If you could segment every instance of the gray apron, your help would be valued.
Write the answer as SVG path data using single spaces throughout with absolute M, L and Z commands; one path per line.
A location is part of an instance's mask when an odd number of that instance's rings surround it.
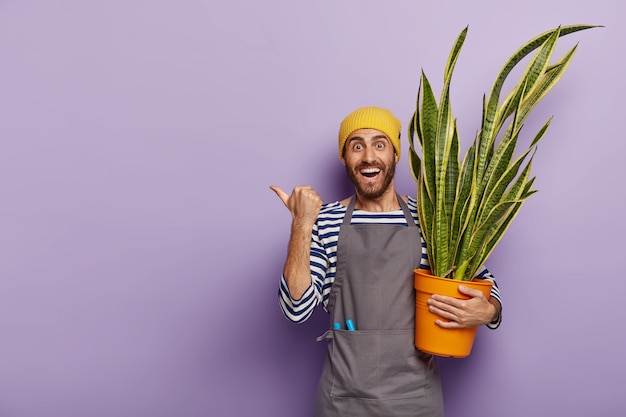
M 329 297 L 330 329 L 318 340 L 327 339 L 328 351 L 318 389 L 314 417 L 401 417 L 438 417 L 443 416 L 443 400 L 435 358 L 414 348 L 415 298 L 413 283 L 413 270 L 419 266 L 421 258 L 420 234 L 406 203 L 397 196 L 408 225 L 369 224 L 351 225 L 355 201 L 353 196 L 339 232 L 336 275 Z M 347 329 L 346 320 L 351 320 L 355 327 L 353 331 Z M 337 322 L 342 329 L 335 328 Z

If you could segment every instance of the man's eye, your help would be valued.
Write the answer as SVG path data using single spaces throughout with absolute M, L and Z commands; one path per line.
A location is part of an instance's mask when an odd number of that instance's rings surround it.
M 355 150 L 360 150 L 362 149 L 362 145 L 360 144 L 355 144 L 353 148 Z
M 376 146 L 377 148 L 382 149 L 385 147 L 385 144 L 381 142 L 379 143 L 377 143 Z

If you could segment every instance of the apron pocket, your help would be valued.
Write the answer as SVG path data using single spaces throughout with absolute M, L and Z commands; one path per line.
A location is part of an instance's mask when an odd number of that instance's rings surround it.
M 333 336 L 329 340 L 330 355 L 333 377 L 331 392 L 331 397 L 344 397 L 383 400 L 422 397 L 427 385 L 427 375 L 431 374 L 426 360 L 413 345 L 414 335 L 413 330 L 375 330 L 355 331 L 335 330 Z

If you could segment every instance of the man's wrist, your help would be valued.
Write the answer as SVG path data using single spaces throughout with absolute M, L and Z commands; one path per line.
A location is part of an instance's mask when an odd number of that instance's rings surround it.
M 492 316 L 491 317 L 490 323 L 494 323 L 498 321 L 500 316 L 501 310 L 501 305 L 499 301 L 495 298 L 494 297 L 490 297 L 488 301 L 493 306 L 494 312 Z

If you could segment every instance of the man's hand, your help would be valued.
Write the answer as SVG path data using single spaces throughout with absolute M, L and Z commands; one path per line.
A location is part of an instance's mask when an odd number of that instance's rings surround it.
M 435 294 L 428 300 L 429 310 L 433 313 L 447 320 L 436 320 L 436 324 L 444 328 L 460 328 L 473 327 L 491 322 L 499 313 L 501 308 L 499 302 L 493 298 L 487 299 L 481 291 L 473 289 L 463 285 L 459 285 L 459 291 L 471 298 L 467 299 L 459 299 Z
M 323 202 L 320 196 L 309 186 L 298 186 L 293 189 L 291 196 L 287 195 L 279 186 L 269 186 L 274 191 L 291 213 L 295 224 L 313 225 L 319 213 L 319 211 Z
M 322 204 L 322 199 L 310 186 L 297 186 L 292 192 L 291 196 L 287 195 L 282 189 L 276 186 L 270 186 L 289 210 L 293 217 L 288 253 L 283 272 L 291 295 L 295 299 L 300 299 L 311 285 L 310 258 L 311 237 L 313 228 Z

